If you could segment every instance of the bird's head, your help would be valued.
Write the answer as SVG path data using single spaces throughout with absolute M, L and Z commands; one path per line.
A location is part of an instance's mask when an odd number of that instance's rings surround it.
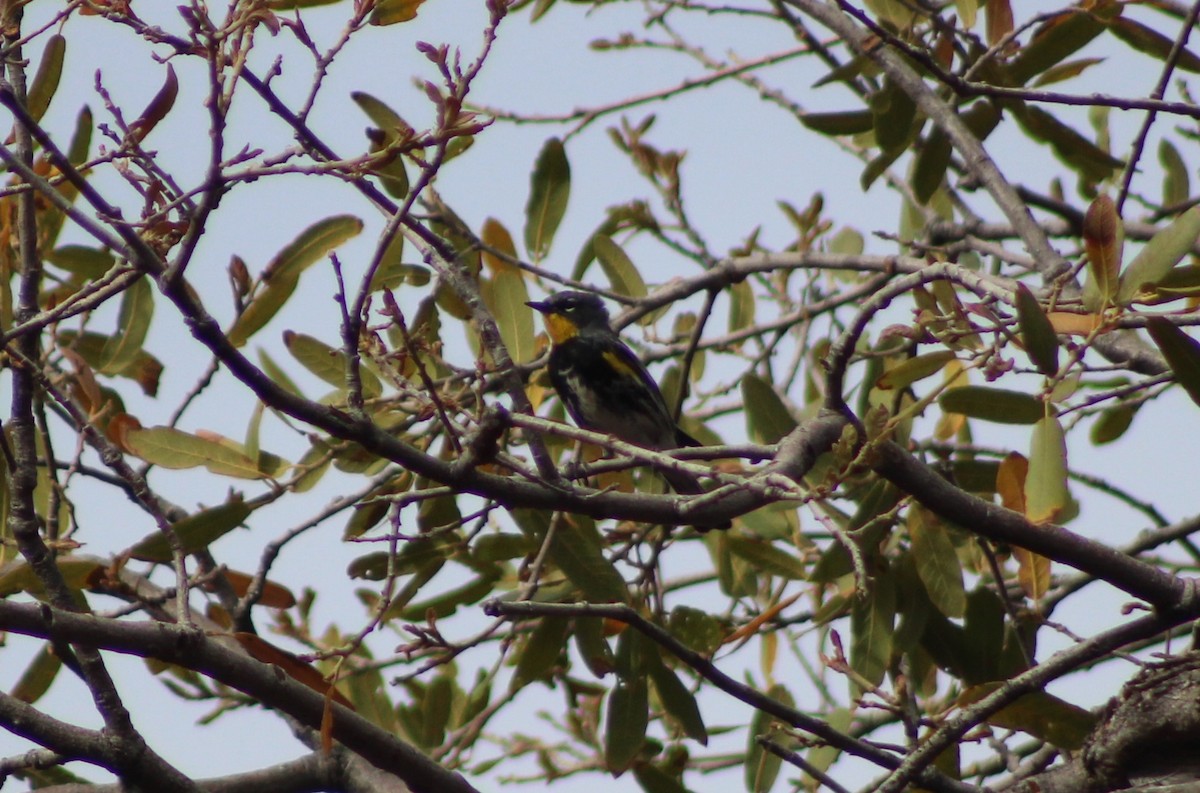
M 531 301 L 526 304 L 542 314 L 548 334 L 553 344 L 560 344 L 577 335 L 582 328 L 609 328 L 609 317 L 608 312 L 600 298 L 593 294 L 573 291 L 554 293 L 544 301 Z

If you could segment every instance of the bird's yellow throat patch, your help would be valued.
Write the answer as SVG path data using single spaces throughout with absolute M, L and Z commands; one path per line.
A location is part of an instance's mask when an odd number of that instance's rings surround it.
M 562 344 L 578 335 L 578 326 L 563 315 L 555 313 L 543 315 L 544 324 L 552 344 Z

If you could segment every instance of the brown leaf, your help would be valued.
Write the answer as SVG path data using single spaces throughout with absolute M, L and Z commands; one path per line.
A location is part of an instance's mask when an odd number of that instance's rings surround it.
M 1102 194 L 1095 199 L 1088 208 L 1083 225 L 1083 235 L 1090 273 L 1095 282 L 1099 292 L 1107 301 L 1116 295 L 1121 262 L 1122 244 L 1121 221 L 1116 211 L 1115 203 L 1108 195 Z
M 325 697 L 330 697 L 339 704 L 353 711 L 354 707 L 351 702 L 334 688 L 319 671 L 293 654 L 273 645 L 255 634 L 244 632 L 235 632 L 233 636 L 248 654 L 260 662 L 277 666 L 293 679 Z
M 996 491 L 1000 494 L 1002 505 L 1006 508 L 1025 515 L 1025 485 L 1029 464 L 1027 459 L 1019 453 L 1011 452 L 1001 461 L 996 477 Z
M 140 422 L 136 417 L 127 413 L 117 413 L 108 423 L 105 433 L 108 439 L 118 446 L 123 451 L 127 453 L 133 453 L 127 442 L 127 434 L 132 431 L 142 429 Z
M 260 605 L 278 609 L 285 609 L 293 607 L 297 602 L 295 595 L 285 586 L 268 580 L 264 582 L 261 595 L 256 603 Z M 251 575 L 238 571 L 226 569 L 224 575 L 234 592 L 240 597 L 244 597 L 253 579 Z M 210 584 L 205 587 L 207 591 L 211 591 L 215 588 Z
M 1013 12 L 1009 0 L 988 0 L 985 9 L 986 31 L 989 46 L 994 46 L 1014 30 Z
M 1080 314 L 1065 312 L 1049 312 L 1047 316 L 1056 333 L 1070 335 L 1087 336 L 1096 331 L 1103 323 L 1103 318 L 1097 314 Z
M 133 143 L 137 143 L 143 140 L 166 115 L 172 108 L 178 94 L 178 81 L 172 66 L 168 64 L 167 75 L 163 85 L 147 106 L 139 118 L 130 124 L 129 135 Z

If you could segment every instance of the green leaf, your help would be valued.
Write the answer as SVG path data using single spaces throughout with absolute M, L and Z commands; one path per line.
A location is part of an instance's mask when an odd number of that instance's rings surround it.
M 935 609 L 929 609 L 920 641 L 922 647 L 933 659 L 937 666 L 957 678 L 965 678 L 969 664 L 970 652 L 968 647 L 964 629 L 951 621 Z
M 1000 728 L 1021 730 L 1035 737 L 1067 750 L 1074 751 L 1080 749 L 1096 725 L 1097 716 L 1086 710 L 1047 693 L 1038 691 L 1027 694 L 986 718 L 987 723 Z M 964 707 L 975 703 L 1005 685 L 1001 680 L 975 686 L 962 693 L 958 699 L 959 706 Z
M 479 562 L 492 563 L 523 557 L 539 550 L 525 534 L 503 533 L 482 534 L 471 543 L 471 556 Z
M 742 379 L 741 388 L 749 434 L 758 443 L 771 444 L 776 443 L 796 428 L 797 422 L 786 405 L 771 385 L 757 375 L 747 374 Z
M 611 563 L 604 557 L 602 539 L 592 520 L 583 516 L 574 515 L 566 518 L 557 529 L 549 550 L 549 557 L 580 590 L 588 601 L 600 603 L 611 602 L 622 603 L 628 601 L 628 591 L 624 580 Z
M 962 570 L 954 545 L 944 524 L 934 516 L 921 508 L 913 507 L 908 512 L 908 529 L 912 544 L 912 555 L 917 572 L 932 603 L 947 617 L 960 618 L 965 613 L 967 602 L 963 581 Z
M 722 592 L 730 597 L 753 596 L 758 590 L 758 580 L 755 568 L 743 559 L 730 553 L 728 546 L 728 532 L 708 532 L 703 541 L 716 568 L 718 580 Z
M 205 509 L 173 523 L 171 529 L 179 540 L 186 555 L 206 549 L 219 538 L 241 525 L 252 512 L 251 507 L 238 495 L 226 503 Z M 135 544 L 129 551 L 131 557 L 143 561 L 163 563 L 171 563 L 173 556 L 166 534 L 157 531 Z
M 486 573 L 475 577 L 464 584 L 425 600 L 410 603 L 401 608 L 389 608 L 384 619 L 398 619 L 408 621 L 426 620 L 431 616 L 435 619 L 444 619 L 454 615 L 460 606 L 476 604 L 493 593 L 499 574 Z
M 345 392 L 347 385 L 347 358 L 341 350 L 335 349 L 306 334 L 285 331 L 284 336 L 285 346 L 295 359 L 309 371 L 325 382 Z M 364 398 L 371 399 L 378 398 L 382 393 L 382 384 L 376 375 L 364 367 L 360 366 L 359 373 Z
M 996 493 L 996 478 L 999 468 L 999 462 L 992 460 L 965 459 L 953 461 L 953 480 L 959 487 L 968 492 L 984 495 Z
M 926 205 L 943 182 L 944 176 L 951 159 L 952 147 L 947 135 L 939 126 L 929 132 L 925 142 L 913 162 L 911 179 L 914 195 L 920 204 Z
M 865 0 L 866 7 L 881 20 L 896 29 L 906 29 L 912 24 L 916 17 L 916 11 L 909 5 L 901 0 Z
M 1040 87 L 1068 80 L 1080 75 L 1090 68 L 1103 62 L 1105 58 L 1095 57 L 1090 57 L 1062 63 L 1046 70 L 1032 83 L 1032 87 Z
M 781 758 L 765 750 L 757 741 L 758 736 L 771 737 L 776 718 L 761 710 L 755 710 L 748 732 L 748 742 L 744 769 L 746 790 L 750 793 L 765 793 L 772 788 L 778 776 L 782 763 Z M 794 707 L 794 699 L 788 690 L 780 684 L 772 684 L 766 692 L 768 697 L 789 707 Z
M 404 119 L 389 106 L 381 100 L 368 93 L 360 91 L 355 91 L 350 94 L 352 99 L 384 135 L 389 143 L 412 132 L 412 127 Z
M 661 663 L 661 658 L 656 647 L 650 639 L 637 630 L 625 630 L 620 634 L 615 655 L 616 663 L 616 671 L 621 680 L 645 680 L 652 666 Z
M 875 119 L 871 111 L 861 110 L 821 113 L 805 113 L 800 118 L 801 123 L 809 129 L 820 134 L 830 136 L 848 136 L 861 134 L 873 130 Z
M 293 486 L 295 492 L 300 493 L 307 492 L 317 485 L 332 464 L 332 459 L 329 446 L 319 439 L 313 439 L 310 447 L 302 456 L 296 465 L 298 476 L 294 481 Z
M 409 138 L 412 134 L 412 129 L 403 118 L 382 101 L 365 92 L 352 92 L 351 97 L 367 115 L 379 128 L 379 132 L 368 131 L 371 154 L 382 152 L 398 142 Z M 372 167 L 372 172 L 378 176 L 386 191 L 394 198 L 401 199 L 407 195 L 409 188 L 409 180 L 403 159 L 398 152 L 392 152 L 389 159 L 384 157 Z M 401 235 L 395 235 L 397 240 L 403 239 Z
M 843 227 L 829 241 L 828 248 L 831 253 L 854 256 L 861 255 L 865 248 L 863 234 L 853 227 Z M 746 285 L 749 289 L 749 282 L 740 282 Z
M 1101 445 L 1113 442 L 1120 438 L 1131 425 L 1138 408 L 1133 405 L 1122 403 L 1102 411 L 1092 425 L 1089 436 L 1092 443 L 1096 445 Z
M 955 352 L 948 350 L 940 350 L 906 359 L 897 365 L 887 370 L 876 382 L 875 387 L 883 390 L 898 389 L 906 388 L 915 382 L 935 374 L 943 369 L 948 363 L 956 358 Z
M 335 4 L 344 0 L 266 0 L 265 6 L 270 9 L 275 11 L 288 10 L 294 10 L 300 8 L 307 8 Z
M 457 501 L 457 494 L 450 493 L 423 500 L 418 508 L 417 523 L 422 533 L 441 532 L 449 527 L 461 525 L 462 517 Z M 422 483 L 418 481 L 418 486 L 430 486 L 428 482 Z
M 881 90 L 871 97 L 870 103 L 873 117 L 873 125 L 876 141 L 883 152 L 892 152 L 904 149 L 909 143 L 916 114 L 916 105 L 912 98 L 901 88 L 889 79 Z
M 400 727 L 396 711 L 390 700 L 383 692 L 388 691 L 388 683 L 384 678 L 378 665 L 364 664 L 360 668 L 356 668 L 354 674 L 344 676 L 339 682 L 344 688 L 344 693 L 353 704 L 358 714 L 377 726 L 389 732 L 396 732 Z M 360 646 L 356 653 L 369 661 L 372 656 L 365 647 Z
M 53 34 L 46 41 L 37 71 L 28 89 L 26 105 L 27 111 L 34 121 L 39 121 L 45 113 L 60 83 L 66 46 L 65 38 L 59 34 Z
M 673 671 L 661 662 L 651 667 L 650 678 L 658 698 L 667 714 L 677 723 L 684 734 L 702 745 L 707 745 L 708 733 L 695 697 Z
M 363 227 L 363 222 L 353 215 L 337 215 L 326 218 L 311 225 L 280 251 L 263 272 L 263 278 L 268 281 L 277 278 L 297 278 L 312 265 L 323 260 L 328 253 L 359 234 Z
M 565 213 L 570 192 L 570 168 L 562 142 L 557 138 L 550 138 L 545 143 L 536 161 L 531 178 L 531 189 L 528 203 L 526 207 L 525 244 L 529 255 L 536 260 L 542 260 L 549 251 L 555 233 Z
M 977 0 L 954 0 L 955 9 L 960 19 L 963 30 L 969 30 L 974 27 L 978 9 L 978 4 Z
M 893 576 L 888 570 L 874 576 L 868 591 L 857 593 L 852 599 L 850 661 L 852 668 L 870 683 L 878 684 L 882 681 L 890 663 L 893 645 L 896 598 Z
M 849 85 L 854 83 L 857 78 L 865 73 L 873 75 L 878 73 L 871 61 L 864 55 L 853 56 L 843 64 L 835 68 L 823 77 L 813 83 L 812 88 L 818 88 L 838 82 L 845 82 Z
M 1124 162 L 1113 156 L 1039 107 L 1027 105 L 1014 106 L 1013 115 L 1023 129 L 1029 136 L 1050 146 L 1057 158 L 1090 183 L 1096 183 L 1111 177 L 1114 171 L 1123 166 Z
M 753 326 L 755 318 L 755 299 L 752 285 L 747 279 L 730 286 L 726 291 L 730 301 L 730 307 L 728 321 L 728 329 L 731 334 Z
M 410 183 L 404 160 L 396 151 L 382 156 L 371 167 L 371 172 L 378 177 L 385 191 L 392 197 L 398 200 L 403 200 L 408 194 Z M 383 146 L 372 140 L 369 147 L 370 154 L 377 154 L 385 150 Z M 396 239 L 401 237 L 397 234 Z
M 459 538 L 452 534 L 446 534 L 439 538 L 418 539 L 407 542 L 397 555 L 384 551 L 369 553 L 352 561 L 347 569 L 350 577 L 376 581 L 385 579 L 390 571 L 398 576 L 413 575 L 419 571 L 435 565 L 439 568 L 454 552 Z
M 1018 283 L 1015 298 L 1019 326 L 1022 342 L 1028 355 L 1040 372 L 1049 377 L 1054 376 L 1058 370 L 1058 357 L 1059 349 L 1057 337 L 1048 317 L 1032 293 L 1024 283 Z
M 616 660 L 612 649 L 604 635 L 605 629 L 605 620 L 595 617 L 580 617 L 575 620 L 574 636 L 580 656 L 590 671 L 598 678 L 602 678 L 616 670 Z
M 405 22 L 414 19 L 417 15 L 418 9 L 425 0 L 377 0 L 369 20 L 372 25 L 382 26 Z
M 605 765 L 614 776 L 618 776 L 630 767 L 644 745 L 649 713 L 648 687 L 644 676 L 628 681 L 620 680 L 609 694 L 605 719 Z
M 1005 612 L 1004 604 L 996 593 L 986 587 L 978 587 L 970 593 L 964 621 L 965 657 L 964 682 L 971 683 L 984 682 L 998 679 L 1003 655 L 1005 632 L 1004 620 Z
M 807 580 L 807 568 L 801 560 L 770 543 L 735 534 L 727 534 L 727 547 L 730 552 L 744 559 L 761 572 L 793 580 Z
M 530 22 L 536 22 L 546 14 L 558 0 L 536 0 L 531 11 Z
M 948 390 L 939 397 L 939 404 L 943 411 L 962 414 L 972 418 L 999 423 L 1012 424 L 1034 424 L 1045 415 L 1045 404 L 1027 393 L 989 387 L 968 385 Z
M 85 280 L 94 280 L 106 274 L 117 262 L 111 251 L 78 245 L 65 245 L 48 252 L 45 257 L 47 261 L 64 270 Z
M 677 778 L 666 771 L 651 763 L 639 760 L 634 762 L 632 769 L 633 774 L 638 784 L 645 793 L 690 793 L 689 789 L 684 786 Z
M 1091 11 L 1073 8 L 1067 13 L 1056 16 L 1037 29 L 1030 40 L 1009 64 L 1006 71 L 1014 86 L 1023 85 L 1035 76 L 1059 64 L 1089 43 L 1105 29 L 1104 19 L 1121 13 L 1120 4 L 1105 0 L 1096 4 Z
M 1168 139 L 1164 138 L 1159 142 L 1158 159 L 1164 170 L 1163 183 L 1163 195 L 1162 202 L 1164 206 L 1174 206 L 1186 202 L 1190 196 L 1190 178 L 1186 164 L 1178 150 Z
M 647 288 L 640 274 L 630 258 L 625 253 L 608 235 L 598 234 L 591 239 L 596 258 L 615 292 L 637 298 L 646 296 L 648 292 Z
M 1154 235 L 1128 265 L 1121 277 L 1116 300 L 1121 305 L 1128 305 L 1143 287 L 1156 285 L 1189 253 L 1200 235 L 1200 207 L 1192 207 L 1178 216 L 1169 226 Z
M 298 387 L 284 371 L 268 354 L 265 350 L 259 349 L 259 355 L 260 365 L 271 380 L 278 385 L 288 391 L 298 396 L 304 396 Z
M 342 536 L 343 540 L 350 540 L 361 536 L 365 534 L 381 522 L 386 516 L 390 506 L 387 501 L 378 500 L 356 505 L 346 523 Z M 380 554 L 386 560 L 388 554 Z
M 1026 513 L 1030 521 L 1037 523 L 1057 521 L 1068 507 L 1070 498 L 1067 487 L 1067 451 L 1062 426 L 1054 416 L 1045 416 L 1035 424 L 1032 437 L 1028 473 L 1026 477 Z
M 0 599 L 19 592 L 24 592 L 39 598 L 44 597 L 45 591 L 40 578 L 25 560 L 8 563 L 0 567 Z M 105 562 L 94 557 L 63 555 L 55 558 L 55 564 L 69 589 L 80 590 L 86 586 L 89 579 L 95 572 L 107 566 Z
M 445 738 L 445 731 L 451 715 L 451 709 L 456 686 L 454 679 L 448 674 L 443 673 L 433 678 L 429 683 L 421 700 L 421 732 L 418 738 L 419 745 L 433 749 L 441 746 Z
M 126 444 L 131 452 L 145 461 L 168 469 L 177 470 L 205 467 L 215 474 L 248 479 L 260 479 L 266 476 L 257 463 L 248 456 L 221 443 L 168 427 L 129 430 L 125 438 Z
M 1141 23 L 1127 17 L 1119 17 L 1108 25 L 1114 36 L 1136 50 L 1152 56 L 1164 62 L 1172 52 L 1175 44 L 1174 40 Z M 1176 54 L 1175 67 L 1187 72 L 1200 73 L 1200 57 L 1184 47 Z
M 721 646 L 728 632 L 720 620 L 703 610 L 685 606 L 676 606 L 670 614 L 667 627 L 671 635 L 696 652 L 709 657 Z
M 1167 302 L 1185 297 L 1191 297 L 1200 296 L 1200 266 L 1192 264 L 1176 266 L 1154 286 L 1153 295 L 1139 295 L 1139 302 L 1153 303 L 1158 302 Z
M 1167 361 L 1177 381 L 1184 389 L 1193 402 L 1200 405 L 1200 344 L 1166 319 L 1161 317 L 1153 317 L 1148 320 L 1147 330 Z
M 529 299 L 528 291 L 521 272 L 512 268 L 506 268 L 496 273 L 492 280 L 491 296 L 494 304 L 491 308 L 508 352 L 515 363 L 527 363 L 536 357 L 534 316 L 531 308 L 526 305 Z
M 107 342 L 102 352 L 98 370 L 105 374 L 114 374 L 123 370 L 132 363 L 142 351 L 154 312 L 153 291 L 148 277 L 141 277 L 132 283 L 123 294 L 120 308 L 117 331 Z
M 62 661 L 50 643 L 45 643 L 36 654 L 8 694 L 14 699 L 29 704 L 36 702 L 47 692 L 62 666 Z
M 603 554 L 603 542 L 593 520 L 581 515 L 566 515 L 557 528 L 548 553 L 550 559 L 579 590 L 590 603 L 628 603 L 628 593 L 624 580 Z M 512 512 L 519 528 L 540 546 L 549 527 L 550 513 L 535 510 L 519 509 Z
M 328 218 L 311 225 L 276 255 L 263 272 L 262 278 L 265 285 L 254 297 L 241 315 L 237 318 L 227 334 L 231 345 L 242 346 L 254 334 L 268 323 L 292 295 L 303 272 L 342 244 L 360 233 L 363 227 L 362 220 L 348 214 Z
M 548 677 L 564 651 L 568 635 L 569 624 L 568 620 L 557 618 L 542 618 L 535 627 L 522 647 L 517 663 L 512 682 L 512 690 L 518 690 L 528 684 Z
M 867 163 L 860 177 L 860 187 L 865 192 L 871 187 L 876 179 L 895 163 L 906 150 L 904 146 L 890 151 L 883 151 Z
M 134 355 L 133 359 L 119 369 L 103 372 L 109 375 L 131 379 L 138 383 L 144 393 L 150 397 L 156 394 L 163 367 L 160 361 L 148 352 L 141 350 Z M 61 346 L 71 348 L 80 355 L 89 366 L 99 371 L 104 351 L 111 343 L 110 337 L 90 332 L 60 331 L 56 339 Z M 119 397 L 113 400 L 119 403 Z
M 894 654 L 908 654 L 910 661 L 919 647 L 919 643 L 930 615 L 935 609 L 929 598 L 926 586 L 918 572 L 914 557 L 915 551 L 911 547 L 894 560 L 893 567 L 895 574 L 895 587 L 897 591 L 897 612 L 898 622 L 893 640 Z
M 376 270 L 369 287 L 369 291 L 374 292 L 386 289 L 394 290 L 403 285 L 424 286 L 430 282 L 431 276 L 429 269 L 421 265 L 405 263 L 391 253 L 392 249 L 402 247 L 403 236 L 397 235 L 389 246 L 388 251 L 381 262 L 381 266 Z
M 828 727 L 846 735 L 856 718 L 857 711 L 846 707 L 839 707 L 829 711 L 823 712 L 821 717 Z M 827 745 L 818 745 L 808 752 L 807 759 L 810 765 L 817 770 L 823 772 L 828 770 L 841 754 L 841 750 L 835 747 Z
M 751 536 L 763 541 L 788 540 L 800 536 L 800 525 L 795 504 L 786 502 L 775 502 L 756 509 L 739 517 L 739 523 Z
M 82 165 L 88 158 L 93 128 L 93 117 L 89 107 L 84 106 L 76 117 L 76 125 L 67 152 L 67 161 L 76 166 Z

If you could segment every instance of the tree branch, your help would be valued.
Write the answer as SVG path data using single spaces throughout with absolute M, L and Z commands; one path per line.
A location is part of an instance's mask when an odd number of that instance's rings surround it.
M 267 666 L 221 644 L 218 639 L 163 622 L 116 621 L 36 605 L 0 600 L 0 629 L 51 640 L 69 642 L 142 657 L 151 657 L 191 669 L 251 696 L 265 706 L 285 713 L 312 729 L 320 729 L 327 706 L 333 708 L 333 737 L 379 768 L 397 775 L 417 793 L 478 793 L 460 774 L 446 770 L 410 745 L 336 703 L 328 703 L 322 695 L 292 679 L 277 667 Z

